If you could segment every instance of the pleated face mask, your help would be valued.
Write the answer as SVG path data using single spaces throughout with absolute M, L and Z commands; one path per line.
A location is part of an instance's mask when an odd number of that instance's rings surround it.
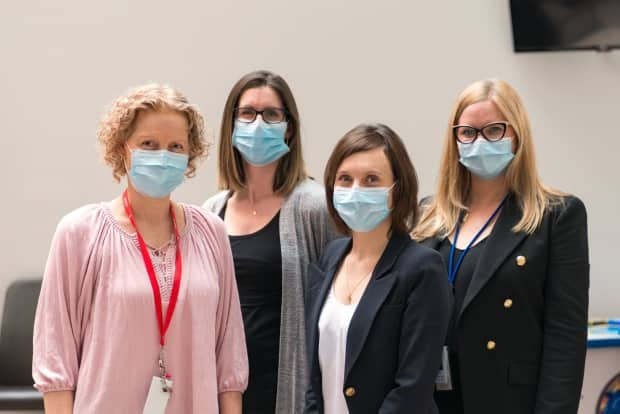
M 140 193 L 152 198 L 162 198 L 167 196 L 182 183 L 188 164 L 188 155 L 171 152 L 167 150 L 149 150 L 133 149 L 131 152 L 131 166 L 128 173 L 129 178 L 134 188 Z
M 506 137 L 500 140 L 491 142 L 484 139 L 478 139 L 471 143 L 465 143 L 457 142 L 459 154 L 459 162 L 469 170 L 473 174 L 481 178 L 488 180 L 493 179 L 503 173 L 514 157 L 512 150 L 512 138 Z
M 290 151 L 284 140 L 288 124 L 287 122 L 271 123 L 267 123 L 260 119 L 256 119 L 255 121 L 248 123 L 236 121 L 233 133 L 233 145 L 241 154 L 245 161 L 253 165 L 261 166 L 269 164 L 279 159 Z
M 395 184 L 389 187 L 375 187 L 371 188 L 357 187 L 334 187 L 333 198 L 334 207 L 341 218 L 352 231 L 361 232 L 368 232 L 373 230 L 387 218 L 391 210 L 388 206 L 389 192 Z

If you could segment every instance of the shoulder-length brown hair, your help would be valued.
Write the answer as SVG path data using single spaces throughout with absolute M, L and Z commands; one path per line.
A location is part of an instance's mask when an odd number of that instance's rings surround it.
M 459 161 L 459 154 L 452 127 L 457 124 L 465 108 L 476 103 L 489 100 L 495 103 L 515 132 L 514 140 L 515 156 L 505 172 L 506 181 L 509 191 L 515 194 L 522 210 L 522 217 L 512 230 L 517 233 L 521 231 L 531 234 L 540 224 L 549 205 L 558 201 L 563 193 L 546 187 L 540 180 L 537 170 L 529 120 L 524 106 L 518 94 L 506 81 L 495 79 L 487 79 L 475 82 L 463 90 L 455 102 L 450 115 L 444 138 L 444 144 L 439 171 L 439 179 L 436 194 L 423 211 L 419 224 L 412 234 L 415 239 L 420 240 L 435 236 L 445 237 L 453 232 L 461 210 L 467 210 L 467 204 L 471 183 L 471 174 Z
M 286 138 L 290 151 L 279 160 L 274 179 L 273 186 L 273 191 L 283 195 L 288 195 L 300 181 L 304 180 L 307 176 L 305 165 L 302 154 L 299 114 L 295 100 L 289 86 L 282 77 L 269 71 L 261 70 L 252 72 L 242 77 L 233 87 L 228 96 L 223 112 L 220 132 L 218 166 L 219 170 L 219 188 L 239 191 L 245 187 L 246 179 L 241 154 L 233 147 L 232 138 L 234 126 L 234 110 L 238 105 L 240 97 L 246 90 L 267 86 L 277 93 L 287 113 L 288 126 Z
M 402 140 L 392 129 L 385 125 L 377 123 L 378 124 L 360 124 L 348 132 L 339 140 L 331 154 L 325 169 L 324 180 L 328 210 L 333 221 L 338 229 L 345 234 L 350 234 L 351 231 L 338 214 L 333 203 L 333 193 L 336 176 L 339 167 L 346 158 L 356 153 L 382 148 L 390 164 L 394 178 L 394 186 L 392 190 L 391 231 L 403 234 L 411 232 L 417 220 L 417 205 L 418 181 L 416 172 Z

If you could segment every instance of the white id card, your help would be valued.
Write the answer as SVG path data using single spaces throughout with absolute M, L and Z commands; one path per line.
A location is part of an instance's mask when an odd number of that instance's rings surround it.
M 171 380 L 166 379 L 167 390 L 164 391 L 161 377 L 157 376 L 153 376 L 146 401 L 144 407 L 143 414 L 165 414 L 167 404 L 171 394 L 172 384 Z
M 453 389 L 452 384 L 450 368 L 449 356 L 448 351 L 448 347 L 444 345 L 442 352 L 442 357 L 441 366 L 437 375 L 435 383 L 437 391 L 449 391 Z

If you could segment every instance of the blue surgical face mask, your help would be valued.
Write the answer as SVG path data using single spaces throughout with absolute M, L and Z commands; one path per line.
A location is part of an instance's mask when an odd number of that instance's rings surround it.
M 344 187 L 334 187 L 333 198 L 334 207 L 341 218 L 352 231 L 359 232 L 368 232 L 374 229 L 382 223 L 388 216 L 391 210 L 388 206 L 388 200 L 389 192 L 393 186 L 374 188 L 354 187 L 350 188 Z
M 188 154 L 175 153 L 165 150 L 147 150 L 133 149 L 131 152 L 131 166 L 128 173 L 129 178 L 133 186 L 139 193 L 152 198 L 162 198 L 167 196 L 183 181 L 188 164 Z
M 459 161 L 464 166 L 473 174 L 483 179 L 489 180 L 493 179 L 502 174 L 514 157 L 512 150 L 512 140 L 509 136 L 498 141 L 490 142 L 483 138 L 480 138 L 469 144 L 465 144 L 457 142 L 458 149 L 460 157 Z
M 244 160 L 253 165 L 260 166 L 269 164 L 279 159 L 284 155 L 289 152 L 289 148 L 284 140 L 287 129 L 288 122 L 283 122 L 272 124 L 267 123 L 262 120 L 257 118 L 254 122 L 247 123 L 236 121 L 233 133 L 233 145 L 241 154 Z

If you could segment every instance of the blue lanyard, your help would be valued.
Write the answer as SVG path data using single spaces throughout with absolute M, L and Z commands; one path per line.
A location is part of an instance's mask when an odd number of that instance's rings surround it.
M 458 239 L 460 228 L 462 214 L 459 215 L 459 219 L 456 224 L 454 238 L 450 250 L 448 268 L 448 281 L 453 285 L 458 271 L 462 263 L 467 252 L 491 222 L 498 213 L 508 197 L 506 196 L 500 203 L 493 213 L 470 241 L 458 258 L 456 264 L 454 264 L 454 259 L 457 241 Z

